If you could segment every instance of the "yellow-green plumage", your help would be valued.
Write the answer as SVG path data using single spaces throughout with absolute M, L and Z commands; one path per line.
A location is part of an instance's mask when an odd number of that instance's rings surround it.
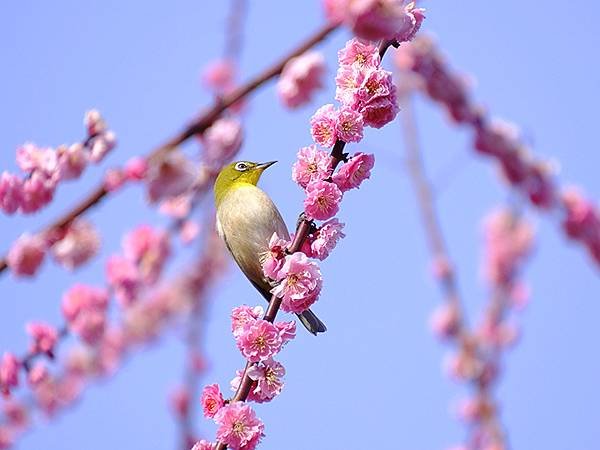
M 277 208 L 268 195 L 256 186 L 264 170 L 275 162 L 261 164 L 245 161 L 239 161 L 224 167 L 218 176 L 214 186 L 215 202 L 217 213 L 217 229 L 234 259 L 242 271 L 260 293 L 269 301 L 272 286 L 262 271 L 261 258 L 268 250 L 268 242 L 275 231 L 281 238 L 289 240 L 288 230 Z M 309 310 L 298 316 L 302 323 L 313 334 L 325 331 L 325 325 Z

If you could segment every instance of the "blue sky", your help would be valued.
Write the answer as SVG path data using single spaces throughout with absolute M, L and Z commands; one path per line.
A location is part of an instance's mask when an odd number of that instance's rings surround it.
M 280 357 L 288 371 L 285 392 L 273 403 L 256 407 L 267 428 L 263 448 L 400 449 L 421 450 L 440 449 L 462 440 L 465 428 L 448 412 L 465 390 L 444 377 L 441 367 L 446 350 L 427 330 L 427 318 L 440 299 L 428 272 L 428 254 L 404 164 L 400 127 L 396 121 L 380 131 L 372 129 L 355 149 L 376 153 L 377 163 L 371 181 L 345 199 L 339 219 L 347 223 L 346 238 L 322 267 L 326 284 L 317 308 L 330 330 L 317 338 L 301 333 Z M 0 168 L 14 170 L 14 149 L 27 140 L 50 146 L 81 138 L 84 110 L 98 107 L 119 137 L 119 146 L 103 165 L 109 167 L 148 150 L 169 137 L 211 99 L 198 83 L 201 66 L 222 53 L 227 2 L 168 1 L 58 2 L 3 2 L 0 6 L 0 48 L 4 69 L 0 73 Z M 427 2 L 428 17 L 423 30 L 435 34 L 453 66 L 473 77 L 475 95 L 493 114 L 516 122 L 538 156 L 560 162 L 559 181 L 581 185 L 592 199 L 599 195 L 596 106 L 600 95 L 600 64 L 598 60 L 600 6 L 588 0 L 572 7 L 562 2 L 486 2 L 467 0 L 457 2 Z M 503 418 L 514 449 L 593 449 L 600 439 L 597 384 L 600 368 L 594 345 L 600 338 L 600 286 L 598 272 L 581 249 L 565 240 L 556 218 L 530 213 L 539 234 L 535 253 L 524 275 L 532 289 L 532 303 L 522 316 L 523 338 L 506 359 L 499 391 Z M 159 450 L 176 448 L 177 428 L 166 407 L 168 391 L 181 380 L 184 347 L 178 330 L 132 358 L 114 378 L 90 388 L 79 404 L 51 422 L 40 421 L 18 444 L 22 450 L 60 450 L 120 448 Z M 451 125 L 439 109 L 420 99 L 417 104 L 417 117 L 428 170 L 439 187 L 438 204 L 471 318 L 475 319 L 488 294 L 479 272 L 482 216 L 509 196 L 489 161 L 476 158 L 470 148 L 470 134 Z M 145 206 L 141 190 L 131 187 L 88 215 L 103 232 L 101 257 L 82 270 L 70 275 L 47 263 L 34 284 L 3 275 L 0 285 L 4 313 L 0 315 L 0 349 L 20 352 L 28 343 L 22 325 L 31 318 L 60 323 L 60 295 L 74 281 L 95 282 L 101 277 L 104 257 L 117 249 L 122 233 L 137 223 L 165 221 Z M 253 96 L 248 111 L 244 159 L 281 161 L 261 183 L 276 201 L 289 225 L 295 221 L 302 195 L 289 176 L 297 148 L 311 142 L 307 122 L 315 108 L 332 100 L 335 53 L 350 35 L 344 29 L 321 45 L 329 63 L 328 84 L 312 105 L 291 113 L 282 110 L 271 84 Z M 241 67 L 242 79 L 252 76 L 321 25 L 323 20 L 318 1 L 282 2 L 250 2 Z M 211 365 L 205 382 L 219 382 L 224 388 L 242 362 L 229 333 L 228 313 L 234 304 L 261 302 L 245 279 L 232 267 L 210 306 L 204 346 Z M 93 168 L 80 182 L 61 185 L 54 205 L 35 217 L 1 217 L 2 251 L 24 230 L 36 229 L 64 210 L 99 180 L 103 168 Z M 212 438 L 213 425 L 199 418 L 198 430 Z

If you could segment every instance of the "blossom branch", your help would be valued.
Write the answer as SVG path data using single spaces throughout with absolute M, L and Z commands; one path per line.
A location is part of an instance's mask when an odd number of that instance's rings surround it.
M 415 83 L 421 91 L 443 107 L 455 123 L 471 128 L 474 134 L 473 145 L 475 152 L 493 159 L 499 167 L 504 180 L 532 205 L 545 212 L 557 211 L 561 217 L 563 232 L 571 239 L 577 241 L 585 247 L 596 265 L 600 268 L 600 210 L 591 200 L 587 199 L 575 189 L 557 186 L 551 164 L 535 158 L 521 138 L 515 126 L 505 122 L 492 120 L 487 112 L 473 100 L 461 75 L 452 70 L 430 37 L 421 36 L 409 45 L 402 48 L 397 54 L 396 62 L 400 68 L 413 73 Z
M 442 229 L 435 206 L 431 187 L 426 175 L 418 140 L 416 122 L 414 116 L 410 93 L 405 93 L 401 100 L 401 121 L 410 177 L 415 191 L 426 238 L 432 255 L 433 269 L 444 299 L 445 305 L 441 310 L 444 319 L 443 328 L 447 337 L 454 339 L 459 349 L 459 354 L 464 355 L 466 359 L 475 361 L 481 358 L 481 350 L 478 340 L 470 331 L 466 323 L 465 316 L 456 278 L 455 268 L 448 253 Z M 473 388 L 482 404 L 486 404 L 485 413 L 482 417 L 487 434 L 493 437 L 494 442 L 501 448 L 505 448 L 506 439 L 499 419 L 497 415 L 497 408 L 489 388 L 488 380 L 484 371 L 480 371 L 478 375 L 473 380 Z M 492 301 L 489 309 L 500 313 L 503 303 L 499 301 Z
M 211 126 L 220 116 L 224 111 L 252 92 L 280 74 L 287 61 L 303 53 L 323 40 L 337 28 L 338 24 L 326 24 L 297 47 L 278 61 L 253 78 L 221 98 L 216 99 L 212 106 L 207 109 L 196 119 L 188 125 L 180 132 L 150 153 L 146 158 L 149 165 L 157 164 L 170 152 L 195 135 L 201 134 Z M 84 213 L 101 202 L 110 192 L 104 183 L 95 188 L 89 195 L 45 228 L 45 231 L 56 230 L 62 230 Z M 0 261 L 0 273 L 7 269 L 7 260 L 5 256 Z
M 287 249 L 288 255 L 293 255 L 301 251 L 303 246 L 311 231 L 315 229 L 314 222 L 302 212 L 298 221 L 294 238 Z M 232 403 L 239 402 L 245 402 L 248 398 L 253 385 L 254 381 L 249 374 L 250 369 L 256 364 L 248 360 L 241 377 L 241 381 L 231 401 Z M 338 165 L 342 162 L 347 161 L 347 156 L 344 152 L 346 142 L 339 138 L 337 138 L 329 155 L 328 168 L 328 173 L 333 174 Z M 283 301 L 283 297 L 277 290 L 272 295 L 267 309 L 262 319 L 267 322 L 274 323 Z M 378 51 L 379 57 L 382 58 L 390 46 L 398 47 L 399 43 L 395 40 L 385 40 L 380 45 Z M 221 441 L 217 441 L 215 450 L 224 450 L 228 447 L 227 444 Z M 331 175 L 327 180 L 331 180 Z

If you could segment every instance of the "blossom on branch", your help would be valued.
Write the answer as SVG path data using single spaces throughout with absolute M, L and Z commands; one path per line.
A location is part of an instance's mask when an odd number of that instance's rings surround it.
M 331 170 L 330 167 L 331 159 L 328 153 L 318 149 L 314 144 L 300 149 L 297 154 L 297 160 L 292 167 L 292 179 L 304 189 L 311 183 L 326 179 L 329 175 Z
M 334 249 L 339 239 L 345 237 L 345 235 L 342 231 L 344 224 L 337 219 L 333 218 L 324 223 L 317 231 L 310 244 L 311 254 L 310 256 L 323 260 L 327 258 L 332 250 Z
M 208 418 L 213 418 L 225 404 L 224 400 L 219 387 L 217 384 L 212 384 L 204 387 L 201 397 L 201 402 L 204 416 Z
M 11 388 L 17 387 L 19 382 L 18 371 L 19 373 L 20 364 L 15 355 L 9 352 L 5 352 L 0 362 L 0 392 L 6 396 L 10 393 Z
M 54 260 L 64 267 L 70 270 L 74 270 L 88 261 L 97 253 L 100 245 L 100 239 L 97 230 L 91 223 L 84 219 L 78 219 L 70 223 L 64 236 L 52 245 L 51 252 Z
M 7 256 L 7 264 L 14 275 L 31 277 L 35 274 L 44 260 L 46 249 L 46 244 L 45 239 L 38 235 L 23 234 L 13 244 Z
M 340 167 L 338 171 L 332 178 L 332 180 L 342 192 L 355 188 L 359 188 L 364 180 L 370 178 L 371 170 L 374 166 L 375 159 L 373 154 L 367 154 L 360 152 L 352 156 L 347 163 Z
M 336 184 L 325 181 L 318 181 L 309 184 L 306 189 L 306 197 L 304 201 L 304 211 L 309 219 L 326 220 L 331 218 L 336 215 L 339 210 L 339 205 L 343 196 L 342 192 Z
M 263 361 L 272 357 L 280 351 L 282 344 L 282 339 L 278 329 L 272 323 L 262 319 L 257 319 L 253 322 L 250 322 L 244 326 L 242 332 L 236 339 L 237 346 L 242 354 L 248 361 L 253 362 Z
M 248 450 L 252 450 L 256 447 L 263 435 L 264 427 L 263 423 L 257 418 L 253 409 L 248 405 L 242 402 L 233 402 L 220 409 L 214 419 L 219 426 L 217 433 L 217 439 L 228 446 L 233 450 L 237 450 L 241 449 Z
M 31 336 L 33 340 L 30 349 L 31 354 L 44 353 L 51 355 L 58 338 L 58 332 L 54 326 L 41 322 L 31 322 L 26 325 L 27 331 Z
M 287 312 L 302 313 L 307 309 L 318 299 L 322 285 L 322 278 L 320 270 L 316 263 L 309 261 L 306 255 L 300 251 L 286 257 L 284 265 L 278 274 L 277 279 L 282 281 L 271 292 L 282 299 L 281 309 Z
M 256 382 L 252 390 L 252 394 L 253 400 L 259 403 L 268 402 L 281 393 L 284 385 L 282 378 L 285 374 L 285 369 L 282 364 L 272 359 L 268 359 L 260 363 L 249 368 L 247 373 L 250 378 Z
M 276 280 L 277 274 L 283 265 L 286 254 L 286 250 L 290 243 L 284 239 L 279 238 L 276 232 L 274 232 L 269 242 L 269 250 L 261 257 L 263 273 L 269 278 Z
M 325 62 L 321 53 L 314 51 L 309 51 L 305 53 L 289 60 L 284 67 L 277 83 L 277 91 L 282 102 L 289 108 L 296 108 L 310 101 L 317 90 L 321 88 L 323 84 L 322 80 L 325 70 Z

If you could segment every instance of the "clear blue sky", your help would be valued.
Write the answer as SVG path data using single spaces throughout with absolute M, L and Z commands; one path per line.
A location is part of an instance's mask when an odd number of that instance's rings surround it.
M 347 237 L 322 267 L 326 285 L 317 308 L 330 330 L 316 339 L 303 333 L 280 356 L 288 371 L 287 386 L 277 401 L 256 408 L 266 424 L 265 449 L 439 449 L 462 440 L 464 429 L 448 412 L 464 390 L 442 375 L 441 366 L 446 349 L 432 338 L 426 326 L 430 312 L 441 299 L 427 272 L 428 258 L 412 192 L 402 161 L 400 126 L 395 122 L 382 131 L 369 132 L 359 149 L 376 153 L 377 163 L 372 179 L 359 191 L 348 194 L 339 217 L 347 223 Z M 147 151 L 173 133 L 211 99 L 199 86 L 199 68 L 222 52 L 224 23 L 228 2 L 186 1 L 158 2 L 124 1 L 3 2 L 0 6 L 0 149 L 0 168 L 14 170 L 14 149 L 28 139 L 49 146 L 81 138 L 83 111 L 97 106 L 118 134 L 120 145 L 104 165 L 108 167 Z M 493 113 L 517 122 L 538 155 L 560 161 L 560 181 L 579 183 L 593 199 L 600 191 L 597 108 L 600 92 L 599 34 L 600 6 L 590 0 L 573 7 L 563 1 L 529 2 L 455 2 L 427 2 L 428 18 L 423 30 L 435 33 L 454 66 L 476 77 L 475 94 Z M 600 339 L 600 274 L 580 248 L 564 241 L 555 218 L 533 215 L 539 234 L 537 250 L 525 273 L 533 293 L 531 304 L 522 317 L 523 339 L 507 359 L 501 385 L 502 418 L 514 449 L 592 449 L 600 441 L 597 343 Z M 115 377 L 86 391 L 83 401 L 49 424 L 40 423 L 19 442 L 21 450 L 175 449 L 176 427 L 166 407 L 167 392 L 181 379 L 183 347 L 177 331 L 134 358 Z M 439 202 L 452 253 L 459 266 L 460 283 L 473 318 L 487 297 L 479 272 L 481 216 L 508 197 L 489 162 L 474 157 L 469 147 L 469 134 L 449 126 L 443 114 L 426 101 L 418 101 L 418 120 L 429 170 L 436 180 L 445 179 Z M 0 350 L 19 351 L 27 346 L 22 324 L 34 318 L 60 323 L 60 293 L 74 281 L 99 281 L 104 257 L 117 249 L 121 234 L 136 223 L 164 221 L 145 207 L 140 190 L 133 187 L 88 215 L 103 231 L 102 257 L 72 276 L 47 263 L 35 283 L 0 278 Z M 255 160 L 280 160 L 262 184 L 280 206 L 289 224 L 294 222 L 302 196 L 288 176 L 297 148 L 310 142 L 307 121 L 317 105 L 332 100 L 335 53 L 349 36 L 344 30 L 321 46 L 329 62 L 329 84 L 313 105 L 289 114 L 276 101 L 272 84 L 251 98 L 243 157 Z M 251 2 L 245 33 L 242 78 L 254 74 L 318 27 L 322 20 L 318 1 L 284 2 Z M 212 366 L 205 379 L 225 386 L 242 362 L 229 333 L 228 315 L 233 304 L 261 302 L 238 271 L 232 269 L 212 303 L 205 347 Z M 1 251 L 24 229 L 36 229 L 62 211 L 98 180 L 103 169 L 89 170 L 82 182 L 62 185 L 54 206 L 34 217 L 0 218 Z M 199 429 L 212 439 L 214 430 L 208 421 L 198 420 Z

